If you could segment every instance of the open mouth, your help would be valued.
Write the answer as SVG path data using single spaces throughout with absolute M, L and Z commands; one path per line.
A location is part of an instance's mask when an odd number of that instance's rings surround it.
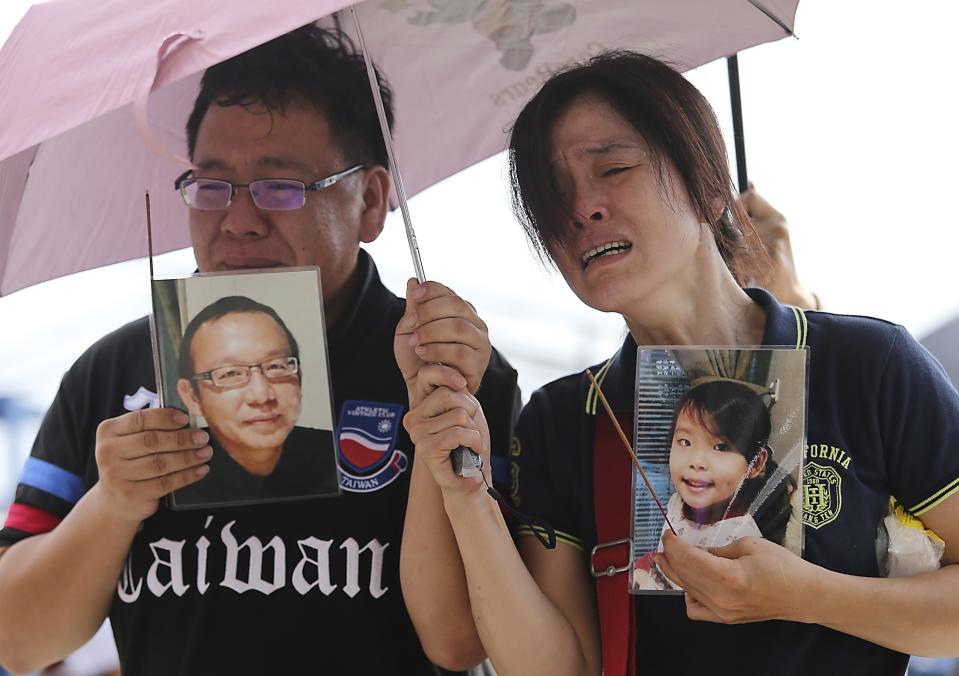
M 688 479 L 684 479 L 683 482 L 686 486 L 695 491 L 703 491 L 713 486 L 713 482 L 709 481 Z
M 582 257 L 582 261 L 584 269 L 591 263 L 606 256 L 624 253 L 632 248 L 632 244 L 626 241 L 616 241 L 603 244 L 585 252 Z

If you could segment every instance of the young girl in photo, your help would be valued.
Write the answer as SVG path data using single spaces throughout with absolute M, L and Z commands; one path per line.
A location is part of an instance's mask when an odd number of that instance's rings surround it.
M 750 512 L 754 500 L 775 468 L 769 441 L 771 426 L 769 409 L 761 394 L 748 384 L 732 380 L 711 380 L 692 387 L 677 405 L 672 431 L 669 459 L 670 477 L 675 489 L 666 506 L 667 515 L 677 535 L 694 546 L 707 547 L 725 546 L 745 536 L 768 537 L 780 543 L 784 533 L 790 510 L 790 499 L 794 486 L 790 476 L 784 487 L 778 487 L 770 501 L 772 509 L 763 509 L 767 523 L 764 531 Z M 634 588 L 645 590 L 680 589 L 657 568 L 650 553 L 636 560 L 634 567 Z M 670 529 L 664 522 L 663 533 Z

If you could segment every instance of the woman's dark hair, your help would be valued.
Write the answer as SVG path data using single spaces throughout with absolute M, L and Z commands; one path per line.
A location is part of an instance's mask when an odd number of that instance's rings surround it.
M 556 122 L 579 96 L 599 95 L 646 140 L 665 192 L 664 165 L 667 161 L 675 167 L 699 216 L 709 222 L 720 254 L 739 284 L 763 276 L 769 258 L 743 207 L 737 202 L 727 164 L 727 153 L 715 115 L 702 94 L 677 71 L 655 58 L 628 51 L 608 51 L 553 75 L 520 113 L 511 133 L 509 154 L 512 207 L 540 258 L 551 261 L 551 252 L 567 244 L 573 220 L 579 218 L 557 190 L 552 175 L 549 137 Z
M 309 24 L 207 69 L 202 79 L 200 91 L 186 125 L 189 158 L 193 158 L 199 127 L 210 105 L 231 106 L 248 106 L 262 104 L 271 114 L 274 110 L 283 113 L 292 104 L 307 103 L 325 115 L 341 151 L 349 155 L 348 161 L 388 166 L 388 159 L 362 54 L 358 53 L 349 37 L 340 31 Z M 380 89 L 389 125 L 393 126 L 392 92 L 386 79 L 377 71 Z
M 746 459 L 747 465 L 752 463 L 764 448 L 767 454 L 765 469 L 762 475 L 744 480 L 734 501 L 733 511 L 745 512 L 752 504 L 769 477 L 777 475 L 778 464 L 774 461 L 772 448 L 768 445 L 771 432 L 770 412 L 761 394 L 745 383 L 729 380 L 711 380 L 692 387 L 680 401 L 676 409 L 671 438 L 675 435 L 676 420 L 684 412 L 714 436 L 727 440 L 732 447 L 728 452 L 738 452 Z M 784 480 L 753 514 L 760 530 L 766 538 L 781 544 L 791 510 L 790 497 L 796 486 L 791 475 L 786 475 Z
M 261 313 L 273 319 L 282 330 L 288 342 L 291 356 L 299 358 L 299 351 L 298 344 L 293 334 L 278 314 L 274 308 L 244 296 L 228 296 L 219 299 L 205 307 L 192 318 L 185 329 L 179 346 L 178 363 L 179 377 L 184 379 L 191 380 L 195 374 L 192 355 L 192 342 L 198 330 L 205 324 L 231 314 L 242 313 Z

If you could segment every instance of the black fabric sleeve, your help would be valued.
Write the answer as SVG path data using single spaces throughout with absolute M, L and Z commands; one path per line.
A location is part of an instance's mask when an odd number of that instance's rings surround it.
M 87 452 L 81 440 L 87 437 L 81 430 L 85 397 L 79 396 L 82 365 L 79 361 L 63 378 L 55 399 L 45 415 L 29 456 L 22 470 L 14 499 L 5 526 L 0 532 L 0 546 L 7 546 L 32 535 L 48 532 L 56 522 L 63 519 L 86 489 L 87 459 L 93 451 Z
M 155 387 L 148 320 L 143 317 L 107 335 L 88 349 L 65 374 L 54 400 L 43 419 L 31 452 L 21 472 L 15 498 L 0 536 L 0 546 L 10 545 L 29 536 L 50 531 L 98 479 L 95 457 L 96 432 L 100 421 L 125 413 L 125 397 L 147 388 L 155 401 Z M 146 400 L 136 406 L 147 405 Z
M 959 395 L 940 365 L 904 328 L 898 326 L 883 369 L 877 406 L 891 492 L 909 511 L 918 516 L 959 492 Z
M 527 514 L 546 521 L 555 528 L 558 541 L 582 548 L 582 536 L 579 532 L 578 510 L 576 506 L 577 484 L 574 468 L 580 464 L 571 457 L 581 449 L 575 448 L 576 434 L 564 434 L 571 425 L 586 424 L 583 414 L 561 416 L 553 404 L 548 387 L 535 392 L 519 417 L 511 455 L 511 481 L 510 498 L 513 505 Z M 521 535 L 530 528 L 520 525 L 517 530 Z
M 501 354 L 494 349 L 480 388 L 477 393 L 477 398 L 482 406 L 490 429 L 492 454 L 504 457 L 507 455 L 515 424 L 519 414 L 521 402 L 517 373 Z
M 505 495 L 509 488 L 508 469 L 510 448 L 515 426 L 521 407 L 520 391 L 517 382 L 517 372 L 499 352 L 494 349 L 480 388 L 476 395 L 483 409 L 490 430 L 492 475 L 494 485 L 499 492 Z

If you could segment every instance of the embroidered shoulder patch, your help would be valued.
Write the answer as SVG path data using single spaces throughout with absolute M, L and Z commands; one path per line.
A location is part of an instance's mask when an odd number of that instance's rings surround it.
M 398 404 L 349 400 L 344 402 L 337 427 L 337 436 L 340 467 L 340 485 L 345 491 L 365 493 L 376 491 L 391 483 L 409 466 L 409 460 L 406 454 L 395 448 L 404 405 Z
M 842 507 L 842 493 L 841 489 L 842 477 L 834 467 L 820 465 L 814 462 L 807 462 L 803 469 L 803 524 L 812 528 L 818 529 L 830 523 L 836 519 Z

